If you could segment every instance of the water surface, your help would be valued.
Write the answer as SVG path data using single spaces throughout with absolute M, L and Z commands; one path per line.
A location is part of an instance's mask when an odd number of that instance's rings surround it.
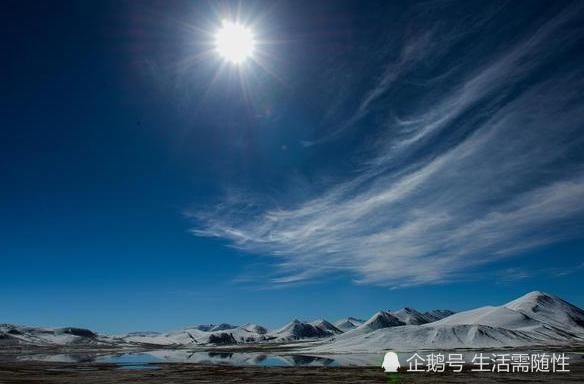
M 157 350 L 134 352 L 104 353 L 85 352 L 69 353 L 42 353 L 20 354 L 16 356 L 2 356 L 5 360 L 77 363 L 98 363 L 115 364 L 125 369 L 155 368 L 157 364 L 166 363 L 186 363 L 210 365 L 253 366 L 276 367 L 328 366 L 332 367 L 353 366 L 380 366 L 384 354 L 377 353 L 365 354 L 367 353 L 328 355 L 298 354 L 287 354 L 256 352 L 230 352 L 175 350 L 164 349 Z

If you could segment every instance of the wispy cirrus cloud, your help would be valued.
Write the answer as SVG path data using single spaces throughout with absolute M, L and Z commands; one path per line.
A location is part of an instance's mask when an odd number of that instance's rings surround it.
M 584 160 L 582 156 L 584 145 L 584 105 L 580 102 L 584 85 L 582 70 L 576 66 L 544 76 L 540 72 L 581 38 L 579 30 L 564 30 L 578 16 L 579 8 L 572 7 L 561 12 L 505 50 L 476 65 L 463 76 L 443 78 L 418 104 L 409 115 L 387 118 L 388 133 L 378 135 L 376 150 L 364 162 L 357 176 L 332 185 L 323 193 L 293 206 L 268 205 L 249 196 L 224 202 L 211 211 L 191 213 L 199 222 L 194 234 L 228 239 L 235 247 L 252 252 L 274 256 L 278 261 L 278 274 L 272 278 L 273 283 L 286 284 L 308 280 L 332 272 L 349 272 L 359 283 L 398 286 L 438 283 L 463 277 L 466 271 L 542 245 L 583 235 L 584 231 Z M 401 61 L 398 73 L 385 73 L 378 85 L 365 95 L 350 123 L 355 125 L 390 88 L 395 77 L 408 72 L 404 68 L 424 61 L 424 55 L 414 54 L 421 47 L 414 45 L 407 57 L 416 58 Z M 430 40 L 421 39 L 419 43 L 426 48 Z

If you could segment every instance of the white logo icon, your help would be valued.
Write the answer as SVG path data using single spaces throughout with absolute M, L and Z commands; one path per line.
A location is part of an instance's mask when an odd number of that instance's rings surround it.
M 382 366 L 383 367 L 385 372 L 397 372 L 400 367 L 400 362 L 399 364 L 398 355 L 394 352 L 390 351 L 385 354 Z

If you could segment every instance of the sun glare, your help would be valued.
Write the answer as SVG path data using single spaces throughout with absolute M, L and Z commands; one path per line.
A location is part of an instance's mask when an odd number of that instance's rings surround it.
M 221 29 L 217 32 L 215 41 L 217 51 L 225 60 L 234 64 L 239 64 L 243 62 L 247 59 L 252 56 L 255 46 L 255 42 L 253 34 L 249 27 L 236 23 L 224 20 Z

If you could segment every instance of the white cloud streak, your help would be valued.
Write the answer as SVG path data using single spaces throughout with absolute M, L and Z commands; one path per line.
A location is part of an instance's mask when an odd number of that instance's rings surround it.
M 268 207 L 254 201 L 255 210 L 241 209 L 247 205 L 238 200 L 223 203 L 211 212 L 193 212 L 200 225 L 193 231 L 196 235 L 225 238 L 236 247 L 250 252 L 274 256 L 278 260 L 279 274 L 271 280 L 275 283 L 286 284 L 308 280 L 332 272 L 349 272 L 358 283 L 397 286 L 439 283 L 463 277 L 466 271 L 542 245 L 582 235 L 584 210 L 584 164 L 576 157 L 583 150 L 584 106 L 581 102 L 582 73 L 577 70 L 534 84 L 510 98 L 503 106 L 490 107 L 481 112 L 487 117 L 460 123 L 473 125 L 464 137 L 447 145 L 431 147 L 428 155 L 415 157 L 416 161 L 405 164 L 403 158 L 426 144 L 424 140 L 451 128 L 451 124 L 485 99 L 509 94 L 511 87 L 535 72 L 547 53 L 542 48 L 553 40 L 556 48 L 573 43 L 573 36 L 564 34 L 558 41 L 558 30 L 571 20 L 574 9 L 559 14 L 509 51 L 503 53 L 426 106 L 426 110 L 392 122 L 392 135 L 381 138 L 381 150 L 369 159 L 359 176 L 332 186 L 322 194 L 293 207 Z M 369 105 L 389 88 L 393 79 L 384 77 L 376 88 L 367 93 L 354 120 L 368 112 Z

